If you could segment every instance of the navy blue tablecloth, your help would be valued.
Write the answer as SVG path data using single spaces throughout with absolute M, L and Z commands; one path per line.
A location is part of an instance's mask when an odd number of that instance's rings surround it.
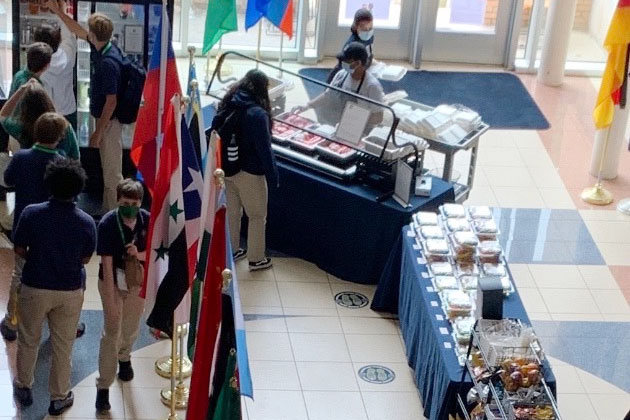
M 395 245 L 400 229 L 409 222 L 412 214 L 420 210 L 435 210 L 441 203 L 454 201 L 454 192 L 451 184 L 437 178 L 432 180 L 432 193 L 430 197 L 413 197 L 411 207 L 403 208 L 391 198 L 379 203 L 376 198 L 383 193 L 367 186 L 342 182 L 283 161 L 279 161 L 280 188 L 270 187 L 267 226 L 267 248 L 312 262 L 325 271 L 341 279 L 358 283 L 373 284 L 378 282 L 390 252 Z
M 410 227 L 404 227 L 399 237 L 400 245 L 399 265 L 397 270 L 394 264 L 397 257 L 392 256 L 387 267 L 390 271 L 389 275 L 383 275 L 374 301 L 385 307 L 397 309 L 409 364 L 415 371 L 415 381 L 422 397 L 426 417 L 431 420 L 446 420 L 455 407 L 458 392 L 466 393 L 473 385 L 469 376 L 461 383 L 463 368 L 459 364 L 454 350 L 455 344 L 451 335 L 452 329 L 440 306 L 440 298 L 433 290 L 426 266 L 415 246 L 415 238 L 410 236 L 411 231 Z M 531 324 L 518 293 L 514 293 L 504 299 L 504 317 L 521 319 L 525 324 Z M 386 301 L 382 292 L 399 287 L 400 292 L 396 303 Z M 548 384 L 555 394 L 555 377 L 547 363 L 545 377 Z M 391 284 L 384 284 L 389 279 Z

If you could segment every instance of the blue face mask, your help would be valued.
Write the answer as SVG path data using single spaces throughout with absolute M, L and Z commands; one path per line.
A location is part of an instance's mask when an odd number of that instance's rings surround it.
M 358 31 L 358 35 L 361 40 L 363 41 L 367 41 L 371 39 L 373 37 L 374 33 L 374 29 L 372 29 L 368 31 Z
M 343 69 L 351 75 L 353 74 L 355 69 L 352 68 L 350 64 L 351 63 L 343 62 L 341 64 Z

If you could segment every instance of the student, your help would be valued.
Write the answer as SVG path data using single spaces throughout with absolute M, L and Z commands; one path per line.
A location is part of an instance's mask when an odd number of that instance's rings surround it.
M 56 147 L 66 130 L 68 124 L 61 116 L 55 113 L 46 113 L 39 117 L 35 125 L 35 137 L 37 141 L 32 148 L 18 151 L 14 156 L 4 174 L 4 180 L 7 185 L 15 187 L 15 199 L 14 220 L 19 220 L 21 214 L 25 207 L 29 205 L 46 201 L 48 197 L 48 193 L 44 185 L 44 175 L 47 164 L 52 160 L 60 157 L 56 151 Z M 22 274 L 24 263 L 24 258 L 16 253 L 14 257 L 14 266 L 6 315 L 0 324 L 0 332 L 6 341 L 15 341 L 17 337 L 17 292 Z M 16 221 L 13 226 L 13 234 L 15 234 Z
M 233 255 L 235 260 L 248 257 L 250 270 L 260 270 L 272 267 L 271 259 L 265 256 L 265 231 L 268 197 L 268 183 L 274 187 L 278 186 L 278 172 L 271 148 L 271 120 L 270 101 L 268 93 L 269 79 L 264 73 L 258 70 L 250 70 L 243 78 L 232 86 L 218 106 L 218 112 L 212 123 L 212 129 L 218 131 L 222 139 L 222 158 L 224 165 L 228 214 L 232 249 L 236 250 Z M 249 250 L 240 248 L 240 234 L 241 218 L 243 209 L 249 217 L 248 238 Z M 230 144 L 232 137 L 235 144 Z
M 143 278 L 141 269 L 133 281 L 125 275 L 130 271 L 124 269 L 130 258 L 132 264 L 136 264 L 134 258 L 143 263 L 145 259 L 146 238 L 149 221 L 149 213 L 140 207 L 143 196 L 143 186 L 138 182 L 131 179 L 124 179 L 117 187 L 118 208 L 109 212 L 103 217 L 98 226 L 97 254 L 101 256 L 98 287 L 103 307 L 104 327 L 100 343 L 99 358 L 99 375 L 97 383 L 96 411 L 101 412 L 110 410 L 109 395 L 109 388 L 114 382 L 118 364 L 118 378 L 123 381 L 131 381 L 134 375 L 130 359 L 132 347 L 139 333 L 140 320 L 144 310 L 144 299 L 139 296 Z
M 366 67 L 370 67 L 373 61 L 373 51 L 372 47 L 374 40 L 373 16 L 370 10 L 363 8 L 356 10 L 354 17 L 353 22 L 350 28 L 351 32 L 350 36 L 343 45 L 342 51 L 351 43 L 358 42 L 364 45 L 368 54 L 368 57 L 366 63 Z M 341 61 L 340 59 L 335 67 L 328 76 L 327 83 L 331 83 L 337 73 L 342 67 Z
M 85 270 L 83 265 L 88 263 L 94 251 L 96 243 L 96 229 L 93 219 L 74 204 L 73 200 L 82 191 L 87 177 L 79 162 L 71 159 L 55 159 L 48 164 L 43 180 L 51 195 L 49 201 L 25 207 L 17 224 L 14 237 L 14 249 L 25 261 L 18 298 L 18 312 L 29 314 L 18 318 L 17 374 L 14 384 L 14 397 L 23 406 L 30 406 L 33 401 L 31 389 L 34 381 L 34 372 L 39 349 L 43 323 L 46 319 L 49 327 L 52 352 L 49 380 L 50 403 L 48 413 L 53 416 L 59 415 L 72 406 L 74 399 L 70 386 L 70 378 L 72 362 L 72 348 L 75 337 L 75 328 L 79 319 L 84 297 Z
M 369 98 L 377 102 L 383 103 L 384 97 L 383 89 L 379 81 L 367 69 L 368 52 L 362 43 L 352 42 L 337 56 L 342 64 L 342 68 L 335 76 L 331 83 L 332 86 Z M 368 128 L 381 122 L 383 117 L 382 108 L 364 101 L 360 101 L 331 89 L 327 90 L 303 106 L 296 107 L 291 111 L 301 113 L 310 108 L 315 109 L 319 122 L 334 126 L 339 122 L 347 101 L 351 100 L 371 110 L 371 114 L 368 124 Z
M 61 24 L 59 28 L 54 29 L 51 25 L 43 24 L 36 28 L 34 35 L 35 41 L 44 42 L 51 46 L 53 52 L 49 67 L 40 77 L 46 91 L 54 103 L 57 112 L 61 114 L 69 121 L 75 132 L 77 128 L 77 107 L 73 84 L 74 82 L 74 69 L 77 51 L 77 41 L 75 36 L 71 34 L 65 25 Z M 59 7 L 62 11 L 66 10 L 65 3 L 60 1 Z
M 31 79 L 26 83 L 21 85 L 5 104 L 0 111 L 0 123 L 6 132 L 18 141 L 20 148 L 28 149 L 35 143 L 34 128 L 36 120 L 42 115 L 47 112 L 54 112 L 54 106 L 44 89 L 35 79 Z M 73 159 L 79 159 L 79 148 L 75 133 L 69 125 L 57 147 L 60 154 Z M 15 109 L 19 106 L 19 110 Z
M 51 47 L 47 44 L 42 42 L 35 42 L 28 47 L 27 52 L 27 67 L 19 71 L 14 75 L 10 89 L 9 97 L 11 96 L 24 84 L 30 79 L 34 78 L 41 84 L 40 76 L 49 68 L 53 52 Z
M 48 0 L 44 6 L 52 10 L 76 36 L 89 42 L 91 46 L 91 67 L 92 71 L 90 81 L 90 113 L 96 120 L 95 130 L 90 137 L 90 146 L 99 148 L 103 173 L 104 192 L 103 197 L 103 210 L 108 211 L 117 207 L 116 193 L 117 185 L 122 179 L 122 125 L 114 115 L 117 104 L 117 95 L 121 80 L 121 72 L 122 54 L 118 47 L 112 44 L 111 40 L 113 29 L 113 23 L 108 17 L 100 13 L 93 13 L 88 20 L 88 31 L 61 10 L 57 2 L 53 0 Z

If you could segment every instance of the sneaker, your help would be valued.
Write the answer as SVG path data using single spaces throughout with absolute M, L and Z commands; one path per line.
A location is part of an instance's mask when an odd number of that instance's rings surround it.
M 266 257 L 266 258 L 256 262 L 249 262 L 249 270 L 252 271 L 261 270 L 269 268 L 273 265 L 271 259 Z
M 235 252 L 233 254 L 233 258 L 234 262 L 238 261 L 246 257 L 247 253 L 246 249 L 240 248 Z
M 17 331 L 14 329 L 10 328 L 6 319 L 5 317 L 0 323 L 0 333 L 5 340 L 9 342 L 14 342 L 17 338 Z
M 64 399 L 60 400 L 51 400 L 48 411 L 49 415 L 54 416 L 59 416 L 73 405 L 74 400 L 74 396 L 71 390 Z
M 126 382 L 131 381 L 134 377 L 134 372 L 130 361 L 122 362 L 124 361 L 119 361 L 119 366 L 118 377 L 121 381 L 125 381 Z
M 111 408 L 109 401 L 109 389 L 97 389 L 97 394 L 95 406 L 97 413 L 101 414 L 101 413 L 109 411 Z
M 15 399 L 19 402 L 22 407 L 27 407 L 33 404 L 32 392 L 30 388 L 20 387 L 14 384 L 13 393 Z
M 76 334 L 76 338 L 78 338 L 82 337 L 85 333 L 86 327 L 85 323 L 81 322 L 80 321 L 77 325 Z

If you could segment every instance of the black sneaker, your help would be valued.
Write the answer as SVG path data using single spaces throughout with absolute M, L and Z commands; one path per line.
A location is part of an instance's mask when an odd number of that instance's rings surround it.
M 234 262 L 238 261 L 246 257 L 247 253 L 246 249 L 240 248 L 238 250 L 233 253 L 233 258 Z
M 261 270 L 269 268 L 273 265 L 271 259 L 266 257 L 266 258 L 256 262 L 249 262 L 249 270 L 252 271 Z
M 54 416 L 59 416 L 73 405 L 74 400 L 74 396 L 71 390 L 64 399 L 60 400 L 51 400 L 48 411 L 49 415 Z
M 14 383 L 13 392 L 15 399 L 19 402 L 22 407 L 27 407 L 32 405 L 33 401 L 32 392 L 30 388 L 22 387 L 18 387 Z
M 85 323 L 81 322 L 80 321 L 77 325 L 76 334 L 76 338 L 78 338 L 82 337 L 85 333 L 86 327 Z
M 7 324 L 6 318 L 0 322 L 0 333 L 5 340 L 9 342 L 14 342 L 17 338 L 17 331 L 14 329 L 10 328 Z
M 97 394 L 95 406 L 97 413 L 101 414 L 101 413 L 109 411 L 111 408 L 109 401 L 109 389 L 97 389 Z
M 125 381 L 126 382 L 131 381 L 134 377 L 134 372 L 130 361 L 122 362 L 124 361 L 119 361 L 119 366 L 118 377 L 121 381 Z

